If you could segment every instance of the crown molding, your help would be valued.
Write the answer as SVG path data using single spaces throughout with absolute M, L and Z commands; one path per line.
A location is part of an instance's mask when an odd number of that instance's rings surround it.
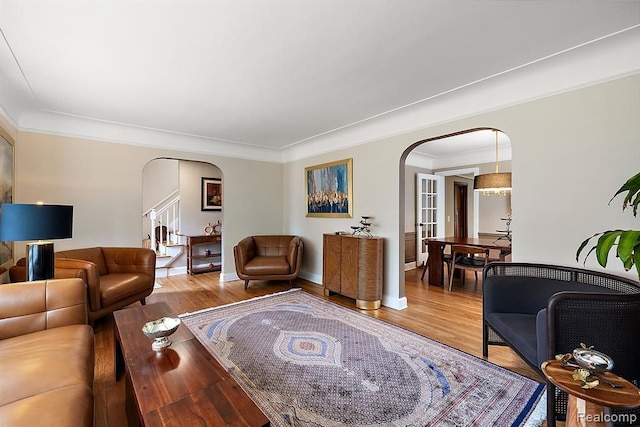
M 290 162 L 387 138 L 484 113 L 640 73 L 640 26 L 630 29 L 494 76 L 461 87 L 408 106 L 318 136 L 280 149 L 266 148 L 216 139 L 108 122 L 44 111 L 23 112 L 15 126 L 20 132 L 33 132 L 186 152 L 280 163 Z M 0 112 L 12 125 L 15 121 L 1 107 Z

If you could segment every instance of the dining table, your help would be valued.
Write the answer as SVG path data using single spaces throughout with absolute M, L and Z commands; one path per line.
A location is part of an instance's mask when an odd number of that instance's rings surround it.
M 441 238 L 426 238 L 425 243 L 428 248 L 428 257 L 426 269 L 428 267 L 428 284 L 443 286 L 444 282 L 443 255 L 444 250 L 447 245 L 461 245 L 474 246 L 488 249 L 498 251 L 498 261 L 505 261 L 507 255 L 511 254 L 511 241 L 507 239 L 488 237 L 445 237 Z

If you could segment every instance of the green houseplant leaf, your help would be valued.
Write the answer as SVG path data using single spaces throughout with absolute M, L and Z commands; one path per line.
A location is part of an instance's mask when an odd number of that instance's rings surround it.
M 627 206 L 631 205 L 633 208 L 633 215 L 636 216 L 637 214 L 638 206 L 640 203 L 640 172 L 634 176 L 628 179 L 626 183 L 618 190 L 610 200 L 609 203 L 610 204 L 616 196 L 628 190 L 627 196 L 623 200 L 623 205 L 622 209 L 625 210 Z
M 597 237 L 596 243 L 590 247 L 584 258 L 585 263 L 590 254 L 595 251 L 597 261 L 602 267 L 606 267 L 609 255 L 613 247 L 617 245 L 616 255 L 620 260 L 625 270 L 628 271 L 635 265 L 637 274 L 640 280 L 640 230 L 621 230 L 610 230 L 598 233 L 584 240 L 580 245 L 576 253 L 576 261 L 579 261 L 580 255 L 587 247 L 591 241 Z M 623 200 L 622 208 L 623 212 L 628 206 L 632 207 L 634 218 L 637 214 L 638 208 L 640 204 L 640 172 L 627 180 L 613 196 L 610 200 L 609 204 L 620 194 L 627 192 Z

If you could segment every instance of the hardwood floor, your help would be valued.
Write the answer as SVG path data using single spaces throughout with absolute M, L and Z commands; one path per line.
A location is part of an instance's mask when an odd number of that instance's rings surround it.
M 482 357 L 482 335 L 481 280 L 476 283 L 472 271 L 467 274 L 464 287 L 455 279 L 453 292 L 449 292 L 440 287 L 427 285 L 420 281 L 422 270 L 410 270 L 405 273 L 405 290 L 409 307 L 400 311 L 383 307 L 378 310 L 362 311 L 368 315 L 381 319 L 456 348 L 478 357 Z M 155 290 L 147 299 L 148 304 L 165 300 L 176 314 L 194 311 L 209 307 L 235 302 L 266 294 L 288 289 L 287 282 L 251 282 L 248 291 L 244 290 L 242 281 L 220 283 L 218 273 L 208 273 L 195 276 L 176 276 L 156 279 L 162 287 Z M 116 380 L 114 376 L 114 354 L 113 317 L 109 316 L 95 323 L 95 427 L 126 426 L 124 386 L 124 379 Z M 489 350 L 489 361 L 534 379 L 540 380 L 533 370 L 508 347 L 491 346 Z M 295 285 L 313 294 L 323 296 L 322 286 L 299 279 Z M 336 295 L 327 299 L 356 310 L 354 300 Z

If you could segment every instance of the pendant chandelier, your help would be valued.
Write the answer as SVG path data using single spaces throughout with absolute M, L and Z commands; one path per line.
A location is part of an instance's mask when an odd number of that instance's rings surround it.
M 512 176 L 511 172 L 506 172 L 500 173 L 498 166 L 498 131 L 495 129 L 495 144 L 496 156 L 495 173 L 477 175 L 474 179 L 474 190 L 479 191 L 486 195 L 494 194 L 499 195 L 505 195 L 511 192 L 512 183 Z

